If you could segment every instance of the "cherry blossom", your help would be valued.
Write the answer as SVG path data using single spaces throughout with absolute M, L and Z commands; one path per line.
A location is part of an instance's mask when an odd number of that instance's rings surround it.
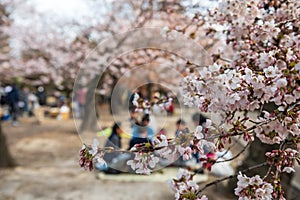
M 268 199 L 272 199 L 273 186 L 269 183 L 265 182 L 257 175 L 253 177 L 248 177 L 246 176 L 241 173 L 236 177 L 238 178 L 237 187 L 235 190 L 235 195 L 239 196 L 239 200 L 246 199 L 263 199 L 267 200 Z
M 130 165 L 133 170 L 135 170 L 136 173 L 141 174 L 145 174 L 149 175 L 151 173 L 153 168 L 155 168 L 156 164 L 159 162 L 159 158 L 153 155 L 154 154 L 150 154 L 139 152 L 135 153 L 134 154 L 134 159 L 132 160 L 127 161 L 127 164 Z
M 189 171 L 185 169 L 180 168 L 176 176 L 177 177 L 172 180 L 169 180 L 168 183 L 175 193 L 175 199 L 178 200 L 195 200 L 197 199 L 204 200 L 208 198 L 204 195 L 200 198 L 198 197 L 197 196 L 195 193 L 199 187 L 193 180 L 193 174 Z
M 237 176 L 238 180 L 235 194 L 241 199 L 261 199 L 284 198 L 280 182 L 281 173 L 293 173 L 295 161 L 300 162 L 298 153 L 300 114 L 299 106 L 300 96 L 300 57 L 299 50 L 300 46 L 299 25 L 300 4 L 297 0 L 287 1 L 270 1 L 254 0 L 250 1 L 228 0 L 223 0 L 217 8 L 211 10 L 204 16 L 199 13 L 192 18 L 194 25 L 180 26 L 175 22 L 162 29 L 161 34 L 173 42 L 181 33 L 198 42 L 204 32 L 210 39 L 219 41 L 212 50 L 212 62 L 208 64 L 198 64 L 187 61 L 185 65 L 184 77 L 181 83 L 182 96 L 184 104 L 201 112 L 217 114 L 218 122 L 210 121 L 203 125 L 197 127 L 195 131 L 185 134 L 181 133 L 177 138 L 169 139 L 162 136 L 155 139 L 154 145 L 150 148 L 143 144 L 136 146 L 134 159 L 127 162 L 138 173 L 149 174 L 158 161 L 158 157 L 172 157 L 177 154 L 181 155 L 185 160 L 192 158 L 192 154 L 198 154 L 205 168 L 210 169 L 216 162 L 213 152 L 217 149 L 224 149 L 226 142 L 230 143 L 234 137 L 241 136 L 240 138 L 250 143 L 257 139 L 266 144 L 276 144 L 272 150 L 266 154 L 266 164 L 271 168 L 264 179 L 257 175 L 249 177 L 241 173 Z M 201 190 L 192 180 L 192 174 L 180 168 L 177 178 L 169 182 L 175 193 L 175 199 L 199 199 Z M 149 109 L 149 104 L 139 99 L 135 99 L 134 104 L 142 110 Z M 270 111 L 266 110 L 265 105 L 270 103 L 275 104 L 275 108 Z M 249 112 L 258 114 L 255 118 L 248 116 Z M 204 147 L 208 147 L 211 152 L 205 154 Z

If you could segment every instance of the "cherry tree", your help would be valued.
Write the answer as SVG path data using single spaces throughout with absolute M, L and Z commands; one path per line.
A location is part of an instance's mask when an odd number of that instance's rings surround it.
M 243 154 L 248 146 L 258 141 L 265 144 L 269 144 L 270 150 L 264 154 L 264 161 L 241 170 L 234 176 L 226 177 L 207 184 L 201 187 L 194 182 L 192 173 L 186 170 L 180 170 L 178 176 L 169 183 L 175 192 L 175 199 L 208 199 L 203 193 L 206 188 L 217 183 L 237 176 L 237 186 L 234 192 L 240 199 L 285 199 L 285 195 L 281 182 L 285 174 L 295 172 L 294 163 L 300 161 L 298 152 L 300 115 L 299 107 L 300 81 L 299 26 L 300 4 L 297 0 L 285 1 L 266 1 L 254 0 L 250 1 L 224 0 L 219 4 L 218 8 L 211 10 L 204 16 L 200 14 L 192 18 L 205 29 L 208 36 L 218 38 L 220 49 L 212 55 L 213 63 L 207 66 L 203 66 L 191 62 L 186 66 L 191 69 L 189 74 L 183 79 L 182 86 L 184 103 L 189 106 L 194 106 L 202 112 L 207 113 L 214 113 L 214 120 L 209 120 L 204 124 L 198 126 L 195 131 L 188 134 L 180 134 L 178 138 L 167 138 L 162 135 L 154 137 L 152 144 L 138 144 L 129 151 L 134 154 L 133 160 L 126 162 L 138 173 L 150 174 L 154 169 L 160 158 L 173 158 L 177 154 L 182 155 L 185 160 L 191 159 L 193 153 L 199 153 L 204 168 L 208 170 L 216 163 L 230 161 Z M 103 155 L 112 149 L 99 148 L 95 142 L 92 146 L 84 145 L 80 153 L 80 165 L 88 169 L 93 169 L 93 161 L 104 162 Z M 224 149 L 226 143 L 231 143 L 234 138 L 239 138 L 247 143 L 244 149 L 231 159 L 221 161 L 205 153 L 204 147 L 212 152 Z M 267 169 L 263 175 L 245 175 L 250 171 L 267 165 Z M 137 95 L 133 102 L 138 108 L 149 109 Z M 269 110 L 264 106 L 269 103 L 274 103 L 275 107 Z M 197 32 L 193 33 L 190 38 L 197 38 Z M 224 51 L 231 48 L 231 56 Z M 181 33 L 185 34 L 185 29 L 179 29 Z M 249 114 L 256 113 L 256 118 Z
M 16 0 L 9 3 L 12 21 L 12 25 L 4 31 L 10 36 L 11 44 L 13 46 L 12 55 L 5 67 L 6 79 L 19 78 L 23 83 L 33 85 L 49 85 L 70 94 L 73 88 L 74 82 L 69 80 L 75 80 L 77 74 L 83 64 L 84 72 L 89 74 L 84 82 L 93 82 L 100 77 L 93 77 L 97 71 L 102 73 L 105 67 L 99 57 L 109 57 L 115 47 L 111 47 L 103 49 L 97 48 L 97 44 L 105 38 L 112 36 L 117 33 L 140 27 L 156 25 L 162 26 L 172 24 L 177 20 L 182 22 L 187 19 L 184 15 L 177 13 L 183 8 L 178 1 L 167 3 L 151 1 L 141 1 L 137 2 L 128 0 L 112 2 L 93 1 L 87 2 L 91 4 L 93 8 L 90 16 L 83 16 L 86 21 L 92 21 L 92 23 L 85 25 L 77 21 L 69 20 L 62 20 L 53 15 L 50 16 L 37 8 L 31 0 L 21 1 Z M 123 67 L 114 68 L 113 66 L 108 68 L 105 74 L 109 74 L 105 81 L 100 81 L 99 86 L 104 83 L 102 87 L 111 88 L 122 73 Z M 82 124 L 82 130 L 90 129 L 96 121 L 89 123 L 88 116 Z M 130 66 L 129 59 L 117 65 Z M 93 97 L 93 91 L 90 91 L 89 96 Z M 86 112 L 89 113 L 88 109 L 94 109 L 86 107 Z M 99 6 L 103 11 L 98 11 Z M 173 17 L 167 20 L 169 15 Z M 117 46 L 121 44 L 125 38 Z

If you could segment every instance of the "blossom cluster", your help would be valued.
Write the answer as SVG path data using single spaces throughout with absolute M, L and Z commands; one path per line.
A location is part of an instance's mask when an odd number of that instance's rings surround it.
M 294 160 L 299 161 L 298 153 L 300 114 L 299 106 L 300 96 L 300 38 L 299 34 L 300 24 L 300 2 L 296 0 L 284 1 L 273 1 L 253 0 L 249 1 L 231 0 L 223 0 L 218 8 L 205 17 L 207 32 L 222 41 L 224 46 L 233 50 L 232 55 L 221 53 L 213 55 L 214 63 L 207 66 L 195 66 L 182 81 L 183 100 L 185 105 L 194 106 L 202 112 L 214 113 L 217 120 L 213 124 L 209 119 L 205 125 L 198 126 L 194 132 L 186 133 L 180 133 L 175 139 L 167 139 L 163 134 L 153 139 L 153 144 L 138 144 L 130 151 L 134 153 L 134 158 L 126 163 L 138 173 L 150 174 L 161 158 L 173 160 L 180 155 L 185 160 L 191 159 L 194 154 L 201 154 L 200 159 L 203 163 L 203 167 L 209 169 L 216 161 L 213 154 L 208 153 L 223 148 L 226 140 L 230 141 L 232 137 L 241 135 L 245 141 L 252 141 L 256 138 L 267 144 L 279 144 L 282 148 L 288 141 L 292 146 L 283 150 L 274 145 L 274 150 L 266 154 L 268 163 L 271 167 L 275 166 L 277 176 L 272 177 L 268 183 L 259 176 L 249 177 L 240 173 L 235 193 L 240 199 L 269 199 L 282 195 L 282 193 L 276 195 L 280 188 L 280 172 L 294 172 Z M 190 199 L 199 199 L 199 186 L 192 180 L 193 176 L 188 170 L 180 169 L 176 179 L 169 182 L 175 193 L 175 198 L 179 200 Z M 144 101 L 136 94 L 132 103 L 140 111 L 149 111 L 152 105 L 156 104 L 163 108 L 171 99 L 159 100 L 154 102 Z M 90 167 L 90 162 L 96 155 L 93 146 L 89 151 L 85 150 L 81 153 L 86 157 L 80 162 L 82 166 Z M 166 28 L 161 31 L 166 37 L 171 38 L 177 34 L 172 30 Z M 254 120 L 247 116 L 247 112 L 258 112 L 258 118 Z M 270 103 L 274 104 L 275 108 L 268 112 L 264 106 Z M 224 60 L 223 55 L 232 57 Z M 201 199 L 207 199 L 204 195 Z M 245 115 L 241 116 L 242 111 Z
M 259 118 L 258 121 L 260 122 L 264 122 L 269 121 L 269 122 L 263 125 L 256 127 L 254 131 L 256 135 L 262 142 L 270 144 L 274 144 L 276 143 L 278 144 L 288 138 L 288 136 L 296 137 L 300 135 L 299 122 L 300 124 L 299 112 L 297 113 L 292 110 L 284 114 L 279 118 L 275 118 L 275 113 L 270 113 L 266 111 L 263 111 L 263 117 Z
M 105 153 L 103 150 L 99 149 L 99 143 L 97 139 L 94 139 L 94 141 L 90 148 L 86 145 L 83 145 L 79 153 L 80 158 L 79 161 L 79 165 L 85 169 L 90 171 L 93 170 L 94 166 L 94 163 L 98 163 L 101 165 L 107 165 L 104 159 L 104 155 Z
M 84 167 L 84 169 L 87 169 L 91 171 L 93 168 L 93 160 L 89 153 L 88 152 L 88 151 L 85 145 L 84 144 L 81 150 L 80 149 L 79 157 L 80 155 L 79 163 L 80 167 Z
M 214 143 L 206 140 L 202 132 L 202 126 L 198 126 L 194 132 L 188 133 L 179 133 L 178 137 L 171 139 L 167 139 L 165 135 L 159 135 L 153 138 L 152 144 L 148 143 L 142 144 L 136 144 L 131 150 L 135 155 L 134 159 L 127 162 L 136 173 L 146 174 L 150 174 L 155 167 L 155 166 L 161 159 L 165 159 L 170 162 L 174 162 L 181 156 L 184 161 L 190 160 L 196 153 L 202 158 L 207 156 L 205 155 L 209 152 L 215 152 L 216 148 Z M 208 160 L 202 160 L 204 165 L 209 171 L 215 160 L 211 158 L 209 161 L 211 165 L 207 164 Z M 205 154 L 204 148 L 209 151 Z
M 154 169 L 156 165 L 159 161 L 159 158 L 150 153 L 136 152 L 134 158 L 135 159 L 127 161 L 127 164 L 130 165 L 133 170 L 135 170 L 136 173 L 141 174 L 145 174 L 149 175 L 152 171 L 153 167 Z
M 250 199 L 260 199 L 265 200 L 272 199 L 273 187 L 271 184 L 262 180 L 259 175 L 255 175 L 254 177 L 248 177 L 246 176 L 241 173 L 236 177 L 238 178 L 237 187 L 235 190 L 235 195 L 239 196 L 239 200 Z
M 184 103 L 189 106 L 196 106 L 203 112 L 211 112 L 215 113 L 220 121 L 225 122 L 230 126 L 238 121 L 236 112 L 263 110 L 264 104 L 273 103 L 278 107 L 270 114 L 274 119 L 261 118 L 256 124 L 267 124 L 264 126 L 258 127 L 255 132 L 262 142 L 271 144 L 283 142 L 290 134 L 296 138 L 299 134 L 299 124 L 300 114 L 298 104 L 300 97 L 300 77 L 299 73 L 300 61 L 300 55 L 298 50 L 300 47 L 300 38 L 297 33 L 299 29 L 299 17 L 300 9 L 298 1 L 278 2 L 273 4 L 258 0 L 247 1 L 229 0 L 224 0 L 214 12 L 212 16 L 207 18 L 210 25 L 207 28 L 210 32 L 217 24 L 224 28 L 220 31 L 216 28 L 214 32 L 218 32 L 225 33 L 224 38 L 226 45 L 231 47 L 235 51 L 230 59 L 222 60 L 222 54 L 214 55 L 215 63 L 208 66 L 200 67 L 196 67 L 189 75 L 184 78 L 182 84 Z M 274 114 L 279 115 L 280 112 L 281 117 L 276 120 Z M 268 121 L 272 121 L 269 127 Z M 220 35 L 215 34 L 219 39 Z
M 300 160 L 298 151 L 294 149 L 288 148 L 283 150 L 278 150 L 276 149 L 266 153 L 268 163 L 275 166 L 277 171 L 280 172 L 286 172 L 288 173 L 295 172 L 294 167 L 294 160 L 296 160 L 299 164 L 300 162 Z
M 199 187 L 193 180 L 193 176 L 194 176 L 191 172 L 185 169 L 180 168 L 177 174 L 176 178 L 172 179 L 174 180 L 169 180 L 168 183 L 175 193 L 175 199 L 178 200 L 208 200 L 208 199 L 204 194 L 200 199 L 196 193 Z
M 132 104 L 135 106 L 135 111 L 138 112 L 142 112 L 149 113 L 151 108 L 155 107 L 154 106 L 154 105 L 160 109 L 162 111 L 169 107 L 172 102 L 173 102 L 173 98 L 169 97 L 166 97 L 162 98 L 158 96 L 154 96 L 154 100 L 152 101 L 150 101 L 146 99 L 141 98 L 138 93 L 134 93 Z
M 279 151 L 275 145 L 273 151 L 267 154 L 269 165 L 275 165 L 277 173 L 294 171 L 294 161 L 298 159 L 298 147 L 300 131 L 299 127 L 300 121 L 299 101 L 300 83 L 300 55 L 299 51 L 300 45 L 299 26 L 300 2 L 295 0 L 287 1 L 273 1 L 253 0 L 249 1 L 229 0 L 223 0 L 216 9 L 211 11 L 209 16 L 205 16 L 206 22 L 204 26 L 208 34 L 217 40 L 221 40 L 218 53 L 212 55 L 214 64 L 206 66 L 192 65 L 190 72 L 182 81 L 183 98 L 185 105 L 197 107 L 200 111 L 214 113 L 219 122 L 216 128 L 218 139 L 217 147 L 222 149 L 227 138 L 230 142 L 232 136 L 243 135 L 244 141 L 253 141 L 256 137 L 264 143 L 271 144 L 283 144 L 287 142 L 292 143 L 291 148 Z M 249 184 L 250 178 L 240 175 L 236 194 L 242 199 L 271 199 L 271 185 L 264 182 L 258 177 L 253 178 L 260 184 Z M 208 156 L 200 158 L 210 166 L 215 161 Z M 258 112 L 258 119 L 251 119 L 246 115 L 249 112 Z M 275 104 L 274 110 L 267 110 L 266 104 Z M 273 181 L 280 185 L 280 180 L 275 176 Z M 243 117 L 239 113 L 245 113 Z

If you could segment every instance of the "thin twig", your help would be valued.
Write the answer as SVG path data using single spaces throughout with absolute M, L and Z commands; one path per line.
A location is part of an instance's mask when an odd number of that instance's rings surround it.
M 252 142 L 253 141 L 249 142 L 248 142 L 246 146 L 237 154 L 233 157 L 229 159 L 226 160 L 216 161 L 216 163 L 221 163 L 231 161 L 235 159 L 241 155 L 247 148 Z
M 280 113 L 274 117 L 267 120 L 258 124 L 252 126 L 240 132 L 236 132 L 225 136 L 227 137 L 236 136 L 244 134 L 245 132 L 249 132 L 254 130 L 256 128 L 263 125 L 268 124 L 268 123 L 277 119 L 282 116 L 283 113 L 282 112 Z M 300 102 L 296 102 L 296 103 L 290 106 L 286 111 L 287 112 L 291 110 L 297 106 L 300 105 Z M 220 137 L 224 135 L 222 134 L 216 134 L 209 137 L 205 139 L 215 139 Z
M 232 63 L 232 60 L 225 58 L 219 57 L 219 61 L 220 60 L 224 61 L 228 63 Z
M 203 191 L 207 188 L 211 186 L 219 183 L 228 179 L 229 179 L 233 178 L 239 174 L 239 172 L 237 174 L 236 172 L 236 174 L 225 177 L 211 182 L 205 185 L 195 193 L 197 196 Z M 248 168 L 244 170 L 240 171 L 242 173 L 244 173 L 254 169 L 257 168 L 267 165 L 267 162 L 265 162 L 260 164 L 259 164 Z
M 238 142 L 238 140 L 235 140 L 233 144 L 229 146 L 223 154 L 216 159 L 217 160 L 224 157 L 230 150 L 231 148 L 235 146 Z
M 273 161 L 269 167 L 267 172 L 265 176 L 264 176 L 262 180 L 265 180 L 269 175 L 274 164 L 274 159 Z

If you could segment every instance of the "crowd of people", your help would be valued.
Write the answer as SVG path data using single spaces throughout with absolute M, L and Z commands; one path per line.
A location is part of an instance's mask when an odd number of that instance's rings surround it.
M 30 89 L 30 88 L 25 86 L 20 89 L 16 84 L 8 84 L 3 87 L 0 87 L 0 94 L 1 108 L 0 117 L 2 121 L 6 121 L 11 120 L 13 126 L 18 126 L 19 122 L 19 117 L 21 116 L 34 117 L 36 122 L 40 124 L 44 121 L 44 117 L 46 112 L 45 108 L 46 106 L 53 107 L 61 107 L 65 102 L 65 98 L 63 95 L 54 93 L 51 95 L 47 96 L 44 86 L 38 86 Z
M 150 125 L 151 118 L 149 114 L 144 114 L 140 120 L 137 119 L 138 114 L 136 112 L 132 111 L 129 119 L 132 132 L 129 136 L 129 142 L 127 150 L 129 150 L 137 144 L 141 144 L 146 143 L 151 144 L 154 137 L 158 134 L 165 134 L 165 130 L 161 129 L 157 134 Z M 124 165 L 124 159 L 127 160 L 132 158 L 132 155 L 124 156 L 125 155 L 120 153 L 114 152 L 106 153 L 104 158 L 107 163 L 107 166 L 100 165 L 96 165 L 96 169 L 104 172 L 110 174 L 117 174 L 121 173 L 125 168 L 119 165 Z M 115 149 L 122 149 L 122 138 L 126 137 L 126 134 L 123 133 L 121 123 L 117 121 L 113 126 L 102 131 L 98 133 L 98 136 L 106 135 L 108 138 L 105 144 L 105 147 L 111 147 Z M 185 134 L 189 133 L 189 129 L 187 127 L 187 123 L 182 119 L 178 119 L 174 125 L 176 126 L 176 130 L 173 137 L 180 137 L 180 134 Z M 192 117 L 192 122 L 193 120 L 195 126 L 200 125 L 204 125 L 207 119 L 205 116 L 199 113 L 195 113 Z M 170 162 L 171 166 L 183 167 L 189 165 L 189 163 L 179 156 L 178 159 L 171 163 Z M 196 154 L 193 155 L 194 164 L 200 166 L 199 156 Z M 203 172 L 202 169 L 195 167 L 195 171 L 199 172 Z M 206 149 L 206 154 L 210 153 L 213 154 L 212 152 L 209 152 L 209 149 Z M 127 136 L 128 139 L 128 133 Z

